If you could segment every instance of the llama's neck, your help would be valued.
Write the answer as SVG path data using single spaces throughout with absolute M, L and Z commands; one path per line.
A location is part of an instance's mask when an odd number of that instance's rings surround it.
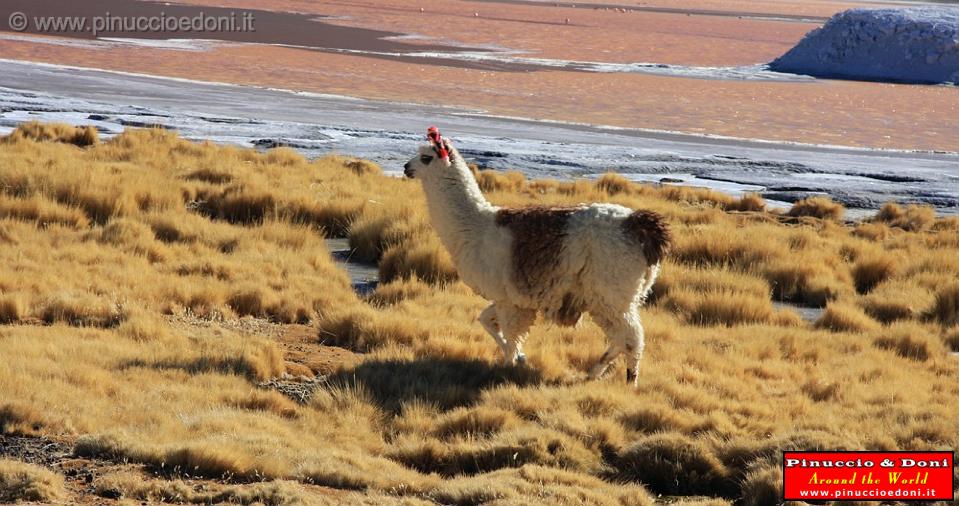
M 455 260 L 459 260 L 464 252 L 468 250 L 472 242 L 480 238 L 485 232 L 485 227 L 492 223 L 492 216 L 496 208 L 490 204 L 482 193 L 472 173 L 455 148 L 450 154 L 451 166 L 444 169 L 431 171 L 423 180 L 424 188 L 432 223 L 445 247 L 449 250 Z

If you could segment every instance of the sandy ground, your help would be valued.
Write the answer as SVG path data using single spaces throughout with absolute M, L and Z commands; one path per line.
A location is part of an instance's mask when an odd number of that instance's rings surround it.
M 379 51 L 343 52 L 344 47 L 315 47 L 324 44 L 347 45 L 320 39 L 308 49 L 230 42 L 186 50 L 167 49 L 0 32 L 0 52 L 5 58 L 111 69 L 178 77 L 483 110 L 491 114 L 750 138 L 882 148 L 959 151 L 959 138 L 953 134 L 959 101 L 955 88 L 840 81 L 780 82 L 684 78 L 641 73 L 546 70 L 507 64 L 472 64 L 453 58 L 404 58 L 396 47 Z M 856 3 L 779 1 L 693 2 L 625 2 L 597 5 L 524 2 L 440 0 L 426 4 L 388 0 L 319 3 L 294 0 L 271 2 L 268 8 L 340 17 L 324 21 L 350 28 L 412 34 L 423 38 L 402 41 L 416 47 L 467 45 L 523 51 L 522 56 L 558 61 L 637 62 L 706 66 L 735 66 L 767 62 L 783 53 L 824 17 Z M 267 8 L 263 0 L 186 0 L 194 4 L 209 3 L 232 8 Z M 685 13 L 658 12 L 652 9 L 674 9 Z M 361 39 L 373 32 L 356 32 Z

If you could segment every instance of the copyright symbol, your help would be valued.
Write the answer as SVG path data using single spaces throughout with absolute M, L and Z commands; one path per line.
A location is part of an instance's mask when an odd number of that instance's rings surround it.
M 11 29 L 18 32 L 22 32 L 28 28 L 28 18 L 24 13 L 20 12 L 15 12 L 10 15 L 8 22 Z

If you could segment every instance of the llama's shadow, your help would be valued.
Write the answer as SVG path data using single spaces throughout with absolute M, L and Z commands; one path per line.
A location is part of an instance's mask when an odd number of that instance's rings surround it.
M 380 360 L 368 360 L 351 369 L 339 372 L 329 378 L 330 386 L 348 388 L 359 388 L 367 392 L 384 408 L 393 412 L 399 412 L 405 402 L 420 400 L 446 410 L 472 403 L 487 389 L 506 384 L 523 386 L 543 383 L 542 377 L 536 370 L 524 365 L 511 366 L 495 365 L 484 361 L 474 360 L 424 357 L 411 360 L 390 359 Z

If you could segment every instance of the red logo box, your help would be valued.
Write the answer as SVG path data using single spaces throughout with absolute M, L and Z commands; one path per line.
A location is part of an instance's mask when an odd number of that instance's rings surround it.
M 802 451 L 783 451 L 784 501 L 823 501 L 836 500 L 859 501 L 907 501 L 954 500 L 954 451 L 905 452 L 841 451 L 808 452 Z

